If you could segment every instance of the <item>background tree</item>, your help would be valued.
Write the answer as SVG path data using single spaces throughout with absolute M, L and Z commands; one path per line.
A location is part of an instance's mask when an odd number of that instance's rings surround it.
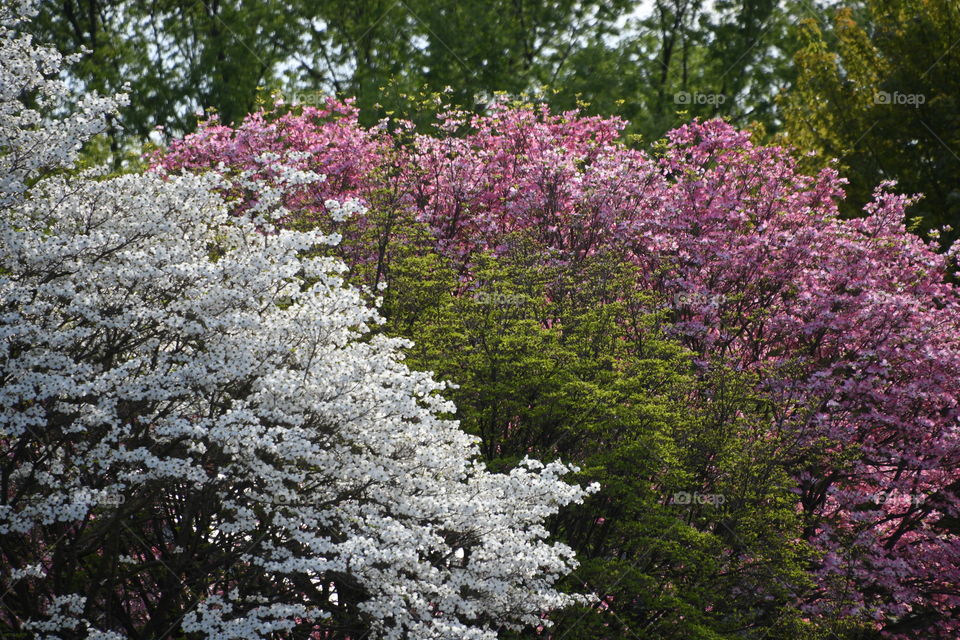
M 242 0 L 204 0 L 199 2 L 70 0 L 44 3 L 33 30 L 65 53 L 90 50 L 74 72 L 90 90 L 117 91 L 127 82 L 136 98 L 124 109 L 122 120 L 127 132 L 143 137 L 159 124 L 176 134 L 194 130 L 197 109 L 215 108 L 225 123 L 234 124 L 254 109 L 258 98 L 268 99 L 270 89 L 281 90 L 288 98 L 318 104 L 320 94 L 356 97 L 368 124 L 387 111 L 409 105 L 408 96 L 419 90 L 437 91 L 453 86 L 455 102 L 471 107 L 495 90 L 519 92 L 555 77 L 583 36 L 604 34 L 629 3 L 570 0 L 549 3 L 517 1 L 452 3 L 418 0 L 403 2 L 316 0 L 249 2 Z
M 772 0 L 729 0 L 712 4 L 697 0 L 657 0 L 650 8 L 621 0 L 606 3 L 598 0 L 459 2 L 429 0 L 383 1 L 299 0 L 285 3 L 207 0 L 197 3 L 83 0 L 45 1 L 35 30 L 66 53 L 89 49 L 76 77 L 92 89 L 112 92 L 129 82 L 136 98 L 124 110 L 121 119 L 127 133 L 143 138 L 158 124 L 177 134 L 193 131 L 197 109 L 215 108 L 225 123 L 234 124 L 277 91 L 288 101 L 319 106 L 326 95 L 356 98 L 365 125 L 397 113 L 422 124 L 430 119 L 421 96 L 446 91 L 446 102 L 478 111 L 498 92 L 536 94 L 557 108 L 568 108 L 586 100 L 592 113 L 625 115 L 633 122 L 631 130 L 652 140 L 691 115 L 729 115 L 743 125 L 757 121 L 774 128 L 772 96 L 785 81 L 792 42 L 789 26 L 807 4 Z
M 115 2 L 98 0 L 39 1 L 39 13 L 29 28 L 45 42 L 51 42 L 64 55 L 86 50 L 76 67 L 68 71 L 87 90 L 113 95 L 128 85 L 132 100 L 122 108 L 119 123 L 127 134 L 142 139 L 159 125 L 175 134 L 194 130 L 197 112 L 212 108 L 228 122 L 234 122 L 255 109 L 258 89 L 276 84 L 277 70 L 297 33 L 283 2 L 257 2 L 242 0 L 203 0 L 198 2 L 126 0 Z M 111 133 L 119 145 L 119 131 Z
M 806 168 L 822 165 L 831 158 L 839 158 L 841 171 L 848 179 L 848 196 L 841 208 L 845 215 L 857 215 L 871 196 L 872 185 L 882 180 L 896 180 L 905 193 L 924 193 L 924 198 L 910 207 L 907 216 L 920 219 L 919 228 L 927 231 L 947 225 L 960 229 L 960 80 L 960 6 L 950 0 L 867 0 L 831 10 L 829 26 L 807 21 L 803 31 L 803 47 L 795 57 L 797 81 L 782 99 L 785 141 L 802 149 L 816 152 L 818 156 L 806 160 Z M 958 237 L 956 230 L 944 236 L 947 241 Z
M 419 120 L 418 109 L 410 109 L 409 96 L 420 90 L 430 93 L 448 89 L 447 100 L 471 109 L 488 102 L 496 90 L 517 94 L 556 80 L 584 38 L 614 34 L 616 19 L 632 6 L 628 1 L 566 0 L 545 3 L 526 0 L 496 0 L 492 2 L 438 2 L 434 0 L 411 0 L 397 3 L 303 2 L 301 6 L 303 24 L 313 25 L 299 52 L 291 52 L 297 64 L 288 78 L 294 85 L 356 97 L 368 124 L 378 113 L 407 107 L 404 116 Z
M 571 108 L 584 101 L 586 113 L 622 116 L 631 123 L 627 132 L 640 134 L 647 142 L 658 140 L 666 131 L 694 117 L 726 116 L 739 126 L 761 123 L 765 129 L 774 130 L 777 125 L 774 96 L 791 79 L 790 56 L 796 45 L 793 24 L 810 9 L 806 2 L 784 2 L 777 0 L 728 0 L 712 3 L 695 0 L 657 0 L 649 5 L 640 5 L 639 15 L 633 16 L 617 38 L 596 37 L 574 52 L 554 84 L 558 94 L 549 98 L 553 107 Z

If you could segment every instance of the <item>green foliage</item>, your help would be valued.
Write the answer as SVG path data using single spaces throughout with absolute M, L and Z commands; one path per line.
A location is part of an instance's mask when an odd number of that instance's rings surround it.
M 85 89 L 109 95 L 125 90 L 130 96 L 130 105 L 122 111 L 121 123 L 111 122 L 110 136 L 118 150 L 123 140 L 118 124 L 127 135 L 144 137 L 159 124 L 175 135 L 194 129 L 197 111 L 209 108 L 217 111 L 225 122 L 235 122 L 254 109 L 259 87 L 277 86 L 276 66 L 293 52 L 299 35 L 284 3 L 235 0 L 120 2 L 97 0 L 66 0 L 62 2 L 39 1 L 39 12 L 32 29 L 45 41 L 55 44 L 61 52 L 71 54 L 86 50 L 73 72 Z
M 839 171 L 850 179 L 844 213 L 858 216 L 863 205 L 870 200 L 872 187 L 881 180 L 897 179 L 901 190 L 908 193 L 922 192 L 926 197 L 910 209 L 909 216 L 922 218 L 921 228 L 926 231 L 947 224 L 960 228 L 960 90 L 960 6 L 952 0 L 869 0 L 833 11 L 832 24 L 825 28 L 809 20 L 803 31 L 803 46 L 796 55 L 797 83 L 783 99 L 784 141 L 818 155 L 804 160 L 807 170 L 817 169 L 833 157 L 840 159 Z
M 713 3 L 684 0 L 656 0 L 648 15 L 636 15 L 619 38 L 596 37 L 573 53 L 554 84 L 560 91 L 550 100 L 554 105 L 570 107 L 585 102 L 588 113 L 621 115 L 631 123 L 630 131 L 648 141 L 656 140 L 668 130 L 693 118 L 726 117 L 742 128 L 757 122 L 771 130 L 776 129 L 775 94 L 790 79 L 790 56 L 796 46 L 793 24 L 809 10 L 806 2 L 767 0 L 725 0 Z
M 576 482 L 599 482 L 603 489 L 582 505 L 566 509 L 552 524 L 553 534 L 576 549 L 582 565 L 564 584 L 569 590 L 588 590 L 598 596 L 591 606 L 555 613 L 556 637 L 575 639 L 620 637 L 667 638 L 826 638 L 829 631 L 803 622 L 794 601 L 811 587 L 806 568 L 813 554 L 800 539 L 803 523 L 795 508 L 796 496 L 789 492 L 791 456 L 788 435 L 772 436 L 767 428 L 777 408 L 756 393 L 756 378 L 726 366 L 698 374 L 695 358 L 668 336 L 663 301 L 636 289 L 637 273 L 616 255 L 595 256 L 575 265 L 553 266 L 520 236 L 511 239 L 507 255 L 481 255 L 466 274 L 459 273 L 437 254 L 411 245 L 396 247 L 383 277 L 388 284 L 381 309 L 387 320 L 382 331 L 414 339 L 406 362 L 415 369 L 429 369 L 459 386 L 451 392 L 462 428 L 480 437 L 485 460 L 495 469 L 508 470 L 525 456 L 571 461 L 581 466 Z
M 132 101 L 110 132 L 118 148 L 124 133 L 144 137 L 158 124 L 174 135 L 194 130 L 197 110 L 213 109 L 229 125 L 276 97 L 304 104 L 318 104 L 323 94 L 356 98 L 365 125 L 387 116 L 421 120 L 433 110 L 423 100 L 443 92 L 445 103 L 480 111 L 496 91 L 542 99 L 555 107 L 587 106 L 589 112 L 621 115 L 633 121 L 633 132 L 653 140 L 689 116 L 729 116 L 744 126 L 757 120 L 773 128 L 773 96 L 788 74 L 787 62 L 794 48 L 790 27 L 804 3 L 769 0 L 658 0 L 649 12 L 625 0 L 563 0 L 548 3 L 526 0 L 439 2 L 432 0 L 298 0 L 282 3 L 241 0 L 206 0 L 194 3 L 85 0 L 43 1 L 34 31 L 67 53 L 89 50 L 73 73 L 87 88 L 113 94 L 129 84 Z

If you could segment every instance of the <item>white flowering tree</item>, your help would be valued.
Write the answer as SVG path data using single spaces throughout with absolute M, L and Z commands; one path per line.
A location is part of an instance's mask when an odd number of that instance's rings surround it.
M 113 177 L 72 170 L 80 144 L 101 129 L 114 101 L 89 96 L 69 118 L 51 118 L 68 91 L 55 77 L 63 61 L 19 32 L 20 16 L 4 2 L 0 51 L 0 633 L 25 632 L 43 638 L 495 638 L 499 630 L 542 624 L 542 613 L 570 602 L 553 584 L 575 566 L 571 549 L 548 541 L 542 522 L 562 506 L 582 498 L 586 490 L 563 483 L 564 466 L 526 461 L 510 474 L 491 474 L 475 461 L 476 443 L 447 418 L 453 409 L 430 374 L 409 371 L 401 361 L 402 341 L 370 336 L 366 328 L 379 317 L 338 275 L 345 268 L 333 259 L 310 257 L 310 248 L 337 238 L 272 228 L 269 220 L 284 215 L 275 186 L 322 178 L 284 168 L 283 158 L 274 158 L 277 176 L 245 218 L 228 216 L 211 177 L 154 174 Z

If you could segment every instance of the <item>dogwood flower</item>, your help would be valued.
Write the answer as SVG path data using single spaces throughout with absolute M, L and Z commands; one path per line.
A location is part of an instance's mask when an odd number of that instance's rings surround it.
M 134 628 L 144 638 L 175 628 L 207 638 L 262 638 L 347 628 L 378 638 L 496 638 L 498 629 L 543 624 L 542 613 L 576 600 L 557 591 L 554 583 L 576 565 L 571 548 L 547 541 L 543 520 L 589 491 L 563 482 L 566 466 L 527 462 L 508 474 L 492 474 L 479 462 L 476 439 L 460 431 L 440 382 L 401 363 L 402 340 L 367 335 L 377 311 L 342 280 L 343 264 L 310 251 L 336 238 L 276 226 L 285 215 L 282 189 L 321 181 L 320 175 L 296 168 L 296 156 L 259 157 L 270 178 L 251 172 L 240 179 L 258 198 L 246 216 L 230 215 L 217 176 L 158 172 L 110 177 L 92 170 L 71 175 L 81 144 L 101 129 L 118 102 L 91 95 L 76 114 L 54 119 L 50 106 L 66 95 L 57 54 L 18 32 L 23 20 L 8 4 L 0 10 L 0 400 L 0 440 L 5 474 L 0 502 L 0 591 L 5 593 L 0 625 L 49 637 L 123 638 Z M 363 207 L 350 200 L 330 207 L 333 216 L 355 215 Z M 35 109 L 21 102 L 27 93 L 37 96 Z

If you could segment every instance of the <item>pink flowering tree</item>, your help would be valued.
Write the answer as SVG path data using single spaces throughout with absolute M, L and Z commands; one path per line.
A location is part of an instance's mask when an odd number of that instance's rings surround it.
M 767 430 L 779 442 L 778 457 L 791 468 L 797 507 L 805 524 L 802 537 L 820 551 L 813 588 L 797 595 L 797 605 L 814 618 L 857 618 L 888 637 L 955 637 L 960 631 L 960 532 L 958 399 L 960 395 L 960 296 L 946 278 L 952 258 L 905 231 L 903 217 L 909 199 L 881 184 L 861 218 L 843 221 L 836 213 L 844 182 L 833 170 L 803 176 L 785 149 L 752 145 L 747 135 L 720 121 L 695 122 L 673 131 L 649 153 L 628 149 L 618 140 L 623 122 L 498 102 L 480 117 L 453 112 L 441 115 L 436 133 L 415 135 L 401 146 L 381 131 L 341 137 L 350 141 L 370 134 L 388 153 L 363 165 L 370 170 L 333 198 L 360 197 L 373 204 L 373 193 L 390 193 L 390 206 L 429 228 L 432 247 L 454 263 L 467 282 L 480 252 L 504 255 L 519 235 L 533 242 L 545 263 L 576 267 L 598 253 L 619 256 L 639 268 L 634 288 L 654 293 L 674 337 L 694 352 L 703 378 L 721 366 L 755 374 L 757 391 L 771 402 Z M 254 116 L 231 133 L 212 123 L 173 147 L 161 162 L 167 170 L 205 165 L 227 174 L 250 165 L 262 152 L 293 153 L 339 144 L 320 128 L 309 129 L 310 113 Z M 382 242 L 353 244 L 357 264 L 385 255 L 383 247 L 398 239 L 380 235 Z M 311 135 L 286 138 L 267 122 L 300 123 Z M 304 167 L 325 172 L 323 154 L 303 157 Z
M 473 120 L 470 132 L 459 139 L 420 137 L 413 151 L 414 206 L 433 228 L 441 248 L 467 259 L 478 246 L 499 251 L 501 238 L 518 228 L 530 230 L 549 254 L 571 262 L 602 248 L 616 248 L 642 267 L 643 286 L 672 301 L 674 332 L 701 358 L 704 370 L 721 363 L 762 372 L 762 387 L 778 408 L 769 428 L 795 434 L 799 463 L 796 492 L 809 524 L 805 535 L 824 551 L 819 588 L 802 603 L 813 613 L 870 616 L 890 635 L 935 632 L 949 638 L 957 632 L 958 578 L 958 399 L 960 392 L 960 299 L 954 286 L 944 282 L 950 260 L 903 229 L 906 198 L 890 194 L 883 184 L 860 220 L 839 221 L 836 206 L 843 184 L 832 170 L 813 178 L 798 174 L 784 149 L 753 146 L 746 135 L 719 121 L 694 123 L 672 132 L 653 158 L 621 147 L 614 138 L 619 122 L 501 108 Z

